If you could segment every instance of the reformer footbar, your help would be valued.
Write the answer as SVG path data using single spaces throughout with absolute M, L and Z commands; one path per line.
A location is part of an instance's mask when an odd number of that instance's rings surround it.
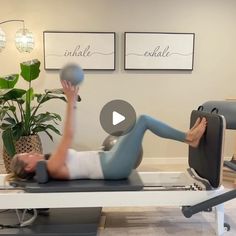
M 40 184 L 36 182 L 14 182 L 14 186 L 17 186 L 17 191 L 13 189 L 16 187 L 8 186 L 14 190 L 0 194 L 0 209 L 43 208 L 47 207 L 51 208 L 98 207 L 107 207 L 168 206 L 192 206 L 215 197 L 225 192 L 221 185 L 223 158 L 223 146 L 225 125 L 225 121 L 223 117 L 217 114 L 212 114 L 199 111 L 193 111 L 191 115 L 191 127 L 197 117 L 206 117 L 208 123 L 206 131 L 197 149 L 189 148 L 189 166 L 188 173 L 180 172 L 138 172 L 134 171 L 128 180 L 119 180 L 126 181 L 125 188 L 119 188 L 119 181 L 99 180 L 57 181 L 51 180 L 44 184 Z M 224 217 L 223 202 L 215 207 L 215 211 L 217 222 L 216 233 L 221 236 L 224 232 Z M 139 186 L 136 190 L 132 189 L 132 183 L 137 184 L 136 180 L 138 180 Z M 57 190 L 53 191 L 49 188 L 58 183 Z M 81 186 L 86 186 L 86 181 L 93 184 L 81 190 Z M 74 182 L 77 186 L 68 187 Z M 96 185 L 96 181 L 100 182 L 100 186 Z M 134 182 L 129 180 L 134 176 Z

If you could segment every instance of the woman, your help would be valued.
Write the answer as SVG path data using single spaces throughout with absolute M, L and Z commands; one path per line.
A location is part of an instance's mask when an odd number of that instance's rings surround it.
M 183 142 L 193 147 L 197 147 L 206 128 L 206 118 L 198 118 L 192 128 L 186 133 L 177 130 L 165 124 L 146 115 L 141 115 L 138 119 L 134 127 L 129 133 L 124 136 L 120 137 L 116 143 L 110 151 L 98 151 L 78 152 L 70 148 L 73 139 L 75 122 L 75 118 L 76 100 L 79 88 L 73 85 L 65 80 L 61 80 L 64 92 L 68 100 L 64 128 L 62 137 L 59 144 L 48 160 L 45 160 L 47 163 L 47 169 L 50 176 L 55 179 L 94 179 L 118 179 L 127 178 L 133 169 L 138 158 L 143 137 L 146 130 L 149 130 L 158 136 Z M 43 154 L 31 153 L 23 153 L 21 154 L 16 154 L 13 158 L 11 164 L 12 171 L 16 177 L 23 179 L 33 178 L 36 167 L 38 161 L 44 160 Z

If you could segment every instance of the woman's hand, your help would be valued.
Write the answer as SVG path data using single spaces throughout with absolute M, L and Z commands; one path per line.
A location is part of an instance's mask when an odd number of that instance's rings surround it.
M 79 88 L 78 86 L 73 86 L 70 82 L 65 80 L 61 80 L 61 82 L 63 89 L 65 95 L 69 103 L 70 102 L 76 102 L 77 100 L 77 99 Z

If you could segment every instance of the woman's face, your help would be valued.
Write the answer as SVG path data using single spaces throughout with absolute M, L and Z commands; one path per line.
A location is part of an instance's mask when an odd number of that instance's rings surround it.
M 25 169 L 25 171 L 30 172 L 34 172 L 36 168 L 36 165 L 38 161 L 43 159 L 43 156 L 42 155 L 38 153 L 31 152 L 29 153 L 23 153 L 19 154 L 19 160 L 24 162 L 26 164 Z

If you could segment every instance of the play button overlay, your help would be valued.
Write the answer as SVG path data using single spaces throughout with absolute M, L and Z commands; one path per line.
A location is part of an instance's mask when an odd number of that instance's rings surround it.
M 124 116 L 119 113 L 115 111 L 114 111 L 112 115 L 112 121 L 113 125 L 116 125 L 120 123 L 126 119 L 125 116 Z
M 119 136 L 124 135 L 131 131 L 136 121 L 136 113 L 133 107 L 127 102 L 123 100 L 113 100 L 105 104 L 100 113 L 100 122 L 103 129 L 108 133 L 115 136 Z

